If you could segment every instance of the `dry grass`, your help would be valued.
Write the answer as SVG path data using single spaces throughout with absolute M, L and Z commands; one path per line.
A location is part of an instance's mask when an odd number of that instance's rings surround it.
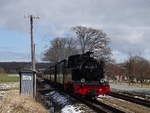
M 30 97 L 20 96 L 18 90 L 15 90 L 11 91 L 5 95 L 3 99 L 0 103 L 0 113 L 48 113 L 48 112 L 42 105 L 38 103 L 33 99 Z

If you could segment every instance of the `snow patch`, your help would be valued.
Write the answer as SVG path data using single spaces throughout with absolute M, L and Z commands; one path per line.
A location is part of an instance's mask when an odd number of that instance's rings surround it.
M 62 95 L 61 95 L 57 92 L 53 95 L 52 96 L 52 97 L 55 101 L 56 99 L 56 102 L 60 103 L 62 105 L 66 105 L 68 102 L 69 101 L 68 98 Z
M 7 89 L 18 88 L 19 87 L 19 83 L 0 83 L 0 89 L 3 90 Z
M 138 96 L 134 96 L 134 98 L 138 98 L 144 100 L 146 99 L 143 98 Z
M 115 100 L 115 99 L 120 101 L 127 102 L 128 102 L 128 101 L 121 99 L 113 97 L 108 95 L 103 95 L 105 96 L 98 96 L 99 99 L 106 98 Z
M 71 105 L 66 105 L 61 111 L 61 113 L 82 113 L 83 111 L 78 108 Z
M 50 96 L 54 94 L 56 92 L 54 91 L 44 94 L 46 96 Z
M 43 87 L 47 89 L 52 89 L 50 85 L 47 84 Z
M 52 112 L 55 111 L 55 107 L 57 106 L 53 105 L 56 103 L 61 106 L 61 113 L 80 113 L 84 111 L 79 109 L 81 109 L 80 106 L 76 106 L 72 104 L 74 100 L 73 98 L 72 98 L 68 95 L 62 94 L 64 93 L 60 93 L 57 91 L 52 91 L 50 92 L 46 94 L 45 93 L 45 97 L 48 97 L 47 101 L 47 105 L 50 106 L 50 110 L 49 108 L 50 112 L 54 113 Z
M 44 95 L 49 96 L 57 103 L 58 103 L 63 106 L 69 104 L 70 98 L 69 100 L 69 96 L 65 96 L 56 91 L 53 91 L 47 94 Z
M 99 95 L 98 98 L 105 97 L 107 96 L 105 95 Z
M 98 98 L 114 98 L 114 97 L 107 95 L 99 95 Z

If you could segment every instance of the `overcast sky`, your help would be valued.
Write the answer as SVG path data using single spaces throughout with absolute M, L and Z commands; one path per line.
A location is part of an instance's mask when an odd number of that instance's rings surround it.
M 23 17 L 32 14 L 36 16 L 40 16 L 40 20 L 35 20 L 35 30 L 34 28 L 37 55 L 39 55 L 45 50 L 49 43 L 49 40 L 57 36 L 64 36 L 68 33 L 70 28 L 74 26 L 81 25 L 94 28 L 101 29 L 107 34 L 111 41 L 110 46 L 113 51 L 113 58 L 120 62 L 126 59 L 129 53 L 143 56 L 150 60 L 150 0 L 0 0 L 0 56 L 0 61 L 11 61 L 30 60 L 30 51 L 29 20 Z M 8 54 L 9 52 L 9 58 L 3 56 Z M 18 57 L 20 53 L 20 58 Z

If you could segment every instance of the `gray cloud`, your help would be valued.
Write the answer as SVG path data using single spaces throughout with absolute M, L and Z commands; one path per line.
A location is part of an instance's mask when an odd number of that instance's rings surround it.
M 111 47 L 113 48 L 114 52 L 118 51 L 121 55 L 126 55 L 130 52 L 137 53 L 142 52 L 148 59 L 148 54 L 150 50 L 149 47 L 150 37 L 149 39 L 150 33 L 150 16 L 149 12 L 150 8 L 150 0 L 0 0 L 0 12 L 1 16 L 0 21 L 0 27 L 4 29 L 8 29 L 15 30 L 23 32 L 30 32 L 26 30 L 29 27 L 28 20 L 24 19 L 24 15 L 28 15 L 31 14 L 40 16 L 40 20 L 35 21 L 35 25 L 45 28 L 40 32 L 45 32 L 50 34 L 53 36 L 60 36 L 66 33 L 70 27 L 77 25 L 83 25 L 100 29 L 107 33 L 111 40 Z

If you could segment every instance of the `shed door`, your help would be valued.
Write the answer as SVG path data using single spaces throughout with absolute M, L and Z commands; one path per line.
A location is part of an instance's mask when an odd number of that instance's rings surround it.
M 21 81 L 21 94 L 24 94 L 29 96 L 33 96 L 34 91 L 33 86 L 34 79 L 33 78 L 33 74 L 28 74 L 30 73 L 26 74 L 22 74 Z

